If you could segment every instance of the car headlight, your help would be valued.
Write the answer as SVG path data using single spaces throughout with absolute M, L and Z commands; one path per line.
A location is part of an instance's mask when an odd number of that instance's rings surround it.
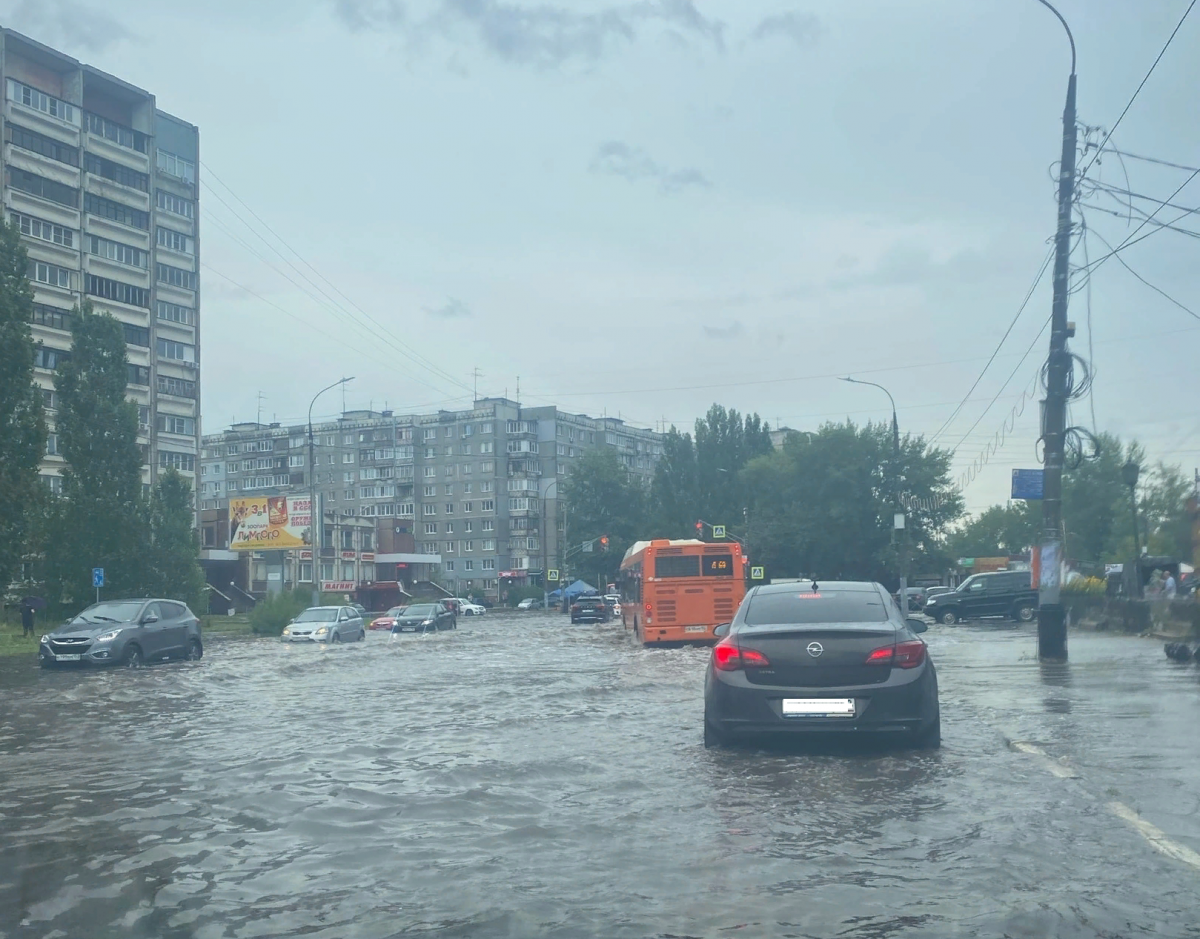
M 435 620 L 431 619 L 427 619 L 423 621 L 421 625 L 424 626 L 433 625 Z
M 119 634 L 121 630 L 117 629 L 99 636 L 95 640 L 95 642 L 99 643 L 112 642 Z
M 291 635 L 291 626 L 290 624 L 284 627 L 282 631 L 282 635 Z
M 328 633 L 328 627 L 322 626 L 315 631 L 315 635 L 322 635 Z
M 41 638 L 40 642 L 43 644 L 48 644 L 50 641 L 50 634 L 44 634 Z

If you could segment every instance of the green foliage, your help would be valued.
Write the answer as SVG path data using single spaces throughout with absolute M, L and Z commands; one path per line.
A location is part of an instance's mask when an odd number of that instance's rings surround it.
M 1093 596 L 1103 596 L 1106 592 L 1107 584 L 1105 579 L 1096 577 L 1080 577 L 1063 584 L 1061 588 L 1064 593 Z
M 1021 553 L 1041 540 L 1042 517 L 1040 504 L 1020 501 L 1006 506 L 992 506 L 947 537 L 947 554 L 953 559 L 964 557 L 993 557 Z
M 574 575 L 594 583 L 599 579 L 614 579 L 625 551 L 636 540 L 647 537 L 647 492 L 622 466 L 615 451 L 608 447 L 585 451 L 571 475 L 563 482 L 563 497 L 568 507 L 568 540 L 574 551 L 565 565 Z M 597 542 L 591 552 L 578 551 L 578 545 L 597 539 L 604 535 L 609 537 L 608 551 L 604 551 Z
M 284 627 L 297 615 L 310 606 L 312 593 L 310 589 L 297 588 L 292 590 L 286 590 L 270 596 L 257 603 L 249 615 L 250 628 L 255 635 L 266 636 L 280 636 Z
M 168 469 L 160 477 L 151 499 L 149 520 L 150 524 L 151 549 L 146 572 L 149 576 L 148 592 L 152 595 L 182 599 L 196 610 L 208 609 L 205 587 L 205 576 L 199 564 L 199 542 L 195 526 L 194 501 L 190 482 L 174 469 Z
M 961 499 L 949 485 L 950 452 L 929 448 L 922 438 L 905 437 L 897 460 L 893 455 L 891 428 L 885 424 L 858 426 L 848 423 L 824 425 L 816 434 L 790 436 L 782 449 L 755 459 L 741 472 L 750 510 L 749 552 L 755 563 L 763 563 L 782 576 L 804 575 L 896 582 L 897 556 L 892 543 L 892 522 L 898 492 L 935 506 L 909 510 L 907 521 L 911 550 L 918 556 L 937 551 L 937 540 L 947 525 L 961 514 Z
M 46 433 L 40 389 L 33 379 L 34 345 L 29 324 L 32 312 L 32 292 L 27 276 L 27 257 L 16 230 L 0 221 L 0 585 L 10 585 L 17 573 L 30 535 L 31 513 L 39 499 L 38 464 L 45 449 Z
M 543 588 L 534 586 L 509 587 L 507 593 L 507 598 L 504 602 L 508 607 L 515 608 L 521 600 L 528 598 L 544 599 Z
M 91 593 L 91 568 L 105 567 L 108 596 L 135 596 L 146 592 L 148 505 L 142 494 L 142 460 L 137 443 L 137 407 L 126 399 L 127 368 L 124 335 L 119 322 L 108 313 L 95 313 L 87 301 L 72 320 L 72 355 L 61 367 L 57 380 L 59 407 L 57 422 L 60 450 L 67 463 L 63 473 L 63 491 L 49 524 L 51 532 L 47 545 L 47 592 L 53 597 L 79 602 Z

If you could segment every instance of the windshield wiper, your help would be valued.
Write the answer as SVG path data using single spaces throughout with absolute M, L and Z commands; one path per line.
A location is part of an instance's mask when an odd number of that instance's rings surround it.
M 100 615 L 94 615 L 96 621 L 111 622 L 119 622 L 116 619 Z

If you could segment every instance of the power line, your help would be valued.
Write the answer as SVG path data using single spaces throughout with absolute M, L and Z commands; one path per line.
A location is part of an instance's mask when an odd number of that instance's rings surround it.
M 1156 57 L 1145 75 L 1113 125 L 1107 132 L 1089 163 L 1080 174 L 1080 178 L 1085 177 L 1088 171 L 1098 158 L 1101 150 L 1108 142 L 1119 125 L 1130 109 L 1169 47 L 1198 0 L 1191 0 L 1188 6 Z
M 1016 314 L 980 373 L 958 405 L 935 434 L 929 440 L 931 446 L 942 434 L 961 411 L 979 384 L 1023 313 L 1049 265 L 1053 256 L 1053 247 L 1050 248 L 1034 280 L 1026 294 Z
M 1112 147 L 1103 147 L 1103 152 L 1116 154 L 1121 157 L 1125 157 L 1181 170 L 1188 171 L 1196 171 L 1196 167 L 1181 164 L 1152 157 L 1136 154 L 1123 150 Z
M 1111 250 L 1113 255 L 1122 266 L 1139 281 L 1194 318 L 1200 320 L 1200 315 L 1155 285 L 1151 283 L 1131 268 L 1127 263 L 1112 247 L 1104 238 L 1097 233 L 1096 237 Z M 1090 273 L 1088 277 L 1090 283 Z

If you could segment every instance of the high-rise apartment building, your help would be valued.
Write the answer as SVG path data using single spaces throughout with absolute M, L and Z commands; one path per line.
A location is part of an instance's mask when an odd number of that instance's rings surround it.
M 223 589 L 232 581 L 255 596 L 268 591 L 271 577 L 282 585 L 318 582 L 356 585 L 421 579 L 437 568 L 448 589 L 497 596 L 503 585 L 540 584 L 544 568 L 563 568 L 566 552 L 560 485 L 572 466 L 589 448 L 612 447 L 629 472 L 650 479 L 661 450 L 661 434 L 627 426 L 622 420 L 564 413 L 555 407 L 525 408 L 503 397 L 477 400 L 473 409 L 402 415 L 391 412 L 355 411 L 314 427 L 317 488 L 324 524 L 317 552 L 298 550 L 273 569 L 269 551 L 238 559 L 228 549 L 228 507 L 230 498 L 308 493 L 310 475 L 307 427 L 246 423 L 203 438 L 200 484 L 202 558 Z
M 4 89 L 1 157 L 4 219 L 19 230 L 29 256 L 29 277 L 34 290 L 33 335 L 37 344 L 36 379 L 43 390 L 50 433 L 42 475 L 48 486 L 57 490 L 61 460 L 57 455 L 55 371 L 70 354 L 72 310 L 86 299 L 121 322 L 127 346 L 129 398 L 138 404 L 145 484 L 153 484 L 161 467 L 173 467 L 194 478 L 199 448 L 198 128 L 158 109 L 153 95 L 11 30 L 0 28 L 0 76 Z

